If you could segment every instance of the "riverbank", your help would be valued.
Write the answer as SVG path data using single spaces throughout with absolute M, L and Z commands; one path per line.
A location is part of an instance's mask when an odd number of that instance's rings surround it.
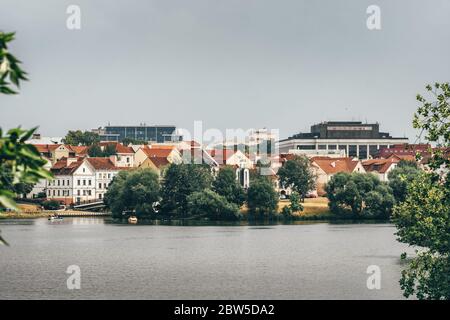
M 330 212 L 328 205 L 328 199 L 323 197 L 317 198 L 307 198 L 303 204 L 304 208 L 303 212 L 295 213 L 293 217 L 294 220 L 332 220 L 341 218 Z M 24 219 L 43 218 L 55 213 L 55 211 L 47 210 L 40 210 L 37 205 L 29 204 L 19 204 L 20 211 L 12 211 L 0 213 L 0 219 Z M 63 215 L 75 216 L 76 215 L 83 215 L 83 212 L 77 211 L 69 211 L 57 212 Z M 282 208 L 290 204 L 289 200 L 280 200 L 278 206 L 278 212 L 281 212 Z M 244 207 L 242 211 L 246 214 L 247 209 Z

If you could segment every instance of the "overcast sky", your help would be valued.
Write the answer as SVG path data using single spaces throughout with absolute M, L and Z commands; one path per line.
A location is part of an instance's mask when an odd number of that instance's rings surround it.
M 24 83 L 18 96 L 0 96 L 0 124 L 2 128 L 39 126 L 43 136 L 63 136 L 68 129 L 90 129 L 109 124 L 170 124 L 191 129 L 195 120 L 203 120 L 205 128 L 239 128 L 266 127 L 280 129 L 281 138 L 308 129 L 312 123 L 330 120 L 358 120 L 381 123 L 381 130 L 414 139 L 415 132 L 411 127 L 411 117 L 417 106 L 415 95 L 423 91 L 426 83 L 450 80 L 450 0 L 413 1 L 409 0 L 300 1 L 260 0 L 175 0 L 143 1 L 119 0 L 60 1 L 0 0 L 0 31 L 17 31 L 17 39 L 9 49 L 24 62 L 24 69 L 29 72 L 30 82 Z M 381 31 L 371 31 L 366 28 L 366 8 L 374 3 L 381 8 Z M 81 7 L 81 30 L 66 29 L 66 7 L 75 3 Z

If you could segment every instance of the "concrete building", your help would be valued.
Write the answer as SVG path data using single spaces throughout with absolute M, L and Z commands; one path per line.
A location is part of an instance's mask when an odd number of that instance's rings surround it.
M 408 143 L 408 139 L 400 137 L 393 137 L 388 133 L 379 131 L 379 123 L 371 124 L 363 123 L 359 121 L 333 121 L 331 122 L 324 122 L 311 126 L 311 132 L 307 133 L 299 133 L 288 138 L 278 141 L 278 149 L 280 153 L 288 153 L 291 149 L 315 151 L 324 150 L 341 150 L 345 151 L 345 155 L 352 158 L 367 159 L 376 156 L 381 148 L 387 148 L 393 145 Z
M 101 142 L 112 141 L 120 142 L 127 138 L 140 141 L 152 142 L 156 142 L 160 143 L 177 139 L 176 130 L 176 126 L 166 125 L 157 125 L 149 126 L 142 124 L 138 126 L 124 126 L 120 125 L 116 126 L 110 126 L 110 125 L 96 129 L 93 129 L 92 132 L 99 134 Z

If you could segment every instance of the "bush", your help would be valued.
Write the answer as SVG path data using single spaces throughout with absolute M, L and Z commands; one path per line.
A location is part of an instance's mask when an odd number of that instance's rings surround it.
M 208 189 L 203 191 L 193 193 L 187 197 L 187 209 L 189 214 L 193 216 L 198 215 L 203 215 L 213 220 L 238 220 L 241 216 L 239 210 L 239 206 L 233 203 L 228 202 L 226 198 L 222 196 L 211 190 Z
M 278 204 L 278 194 L 275 190 L 273 185 L 271 181 L 264 177 L 262 177 L 255 180 L 250 186 L 247 193 L 247 203 L 250 214 L 256 214 L 262 217 L 275 215 L 277 210 Z
M 60 202 L 56 200 L 49 200 L 42 202 L 42 206 L 47 210 L 56 210 L 60 209 Z

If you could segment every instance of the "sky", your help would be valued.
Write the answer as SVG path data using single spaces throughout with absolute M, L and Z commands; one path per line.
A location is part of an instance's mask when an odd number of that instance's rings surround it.
M 0 96 L 0 126 L 4 129 L 20 126 L 27 128 L 37 126 L 42 136 L 63 136 L 68 130 L 77 129 L 88 130 L 109 124 L 115 125 L 166 124 L 192 130 L 195 121 L 203 121 L 203 129 L 268 128 L 279 129 L 281 139 L 301 131 L 306 133 L 313 123 L 335 120 L 356 120 L 381 123 L 381 130 L 396 136 L 408 136 L 413 143 L 416 133 L 411 124 L 412 116 L 418 105 L 415 99 L 416 94 L 425 92 L 425 84 L 450 81 L 450 0 L 386 0 L 326 0 L 303 1 L 299 0 L 170 0 L 143 1 L 136 0 L 0 0 L 0 30 L 18 32 L 9 50 L 21 60 L 30 80 L 22 85 L 20 96 Z M 81 30 L 67 29 L 67 6 L 78 5 L 81 11 Z M 368 5 L 376 5 L 380 8 L 381 30 L 369 30 L 366 25 Z

